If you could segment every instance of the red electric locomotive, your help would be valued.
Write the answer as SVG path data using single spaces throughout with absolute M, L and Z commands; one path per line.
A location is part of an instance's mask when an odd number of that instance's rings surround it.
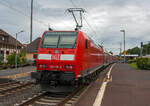
M 97 74 L 97 69 L 104 66 L 104 51 L 102 47 L 98 46 L 87 36 L 82 32 L 80 31 L 45 31 L 41 39 L 38 51 L 37 56 L 36 64 L 37 72 L 33 72 L 31 75 L 35 80 L 41 84 L 45 83 L 50 85 L 53 84 L 62 84 L 71 83 L 73 84 L 77 82 L 87 83 L 93 76 Z

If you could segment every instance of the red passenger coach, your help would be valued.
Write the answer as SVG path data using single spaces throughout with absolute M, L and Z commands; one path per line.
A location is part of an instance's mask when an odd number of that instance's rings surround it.
M 37 82 L 42 83 L 46 83 L 51 84 L 56 83 L 54 84 L 74 83 L 80 80 L 80 81 L 85 82 L 87 78 L 89 79 L 93 73 L 96 73 L 96 70 L 104 65 L 104 51 L 102 47 L 98 46 L 88 37 L 82 32 L 80 31 L 45 31 L 41 39 L 37 55 L 36 65 L 37 69 L 37 72 L 34 72 L 31 74 L 32 78 L 36 79 Z

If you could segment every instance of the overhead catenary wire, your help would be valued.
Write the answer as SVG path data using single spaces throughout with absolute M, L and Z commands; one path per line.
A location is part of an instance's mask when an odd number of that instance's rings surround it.
M 84 16 L 83 17 L 84 20 L 88 26 L 87 28 L 93 32 L 97 37 L 98 35 L 97 33 L 92 26 L 91 24 L 90 26 L 90 24 Z M 73 6 L 77 8 L 76 4 L 72 1 L 74 0 L 69 0 Z M 90 36 L 97 42 L 95 38 L 94 39 L 94 35 Z M 86 13 L 87 13 L 87 12 L 86 11 Z
M 21 11 L 7 4 L 6 3 L 8 2 L 4 1 L 0 1 L 0 4 L 16 12 L 27 17 L 29 17 Z M 4 3 L 4 2 L 5 2 L 5 3 Z
M 77 7 L 75 3 L 71 0 L 70 1 L 74 7 Z
M 89 23 L 83 15 L 83 18 L 87 24 L 96 35 L 97 35 L 97 33 Z
M 83 15 L 83 18 L 88 26 L 89 26 L 94 33 L 96 33 L 93 29 L 91 25 L 89 23 Z M 77 7 L 75 3 L 71 0 L 70 1 L 74 7 Z
M 20 14 L 29 19 L 30 17 L 30 16 L 15 8 L 7 4 L 9 3 L 5 1 L 0 1 L 0 4 L 6 7 L 15 12 Z M 48 25 L 43 22 L 35 18 L 33 18 L 33 22 L 34 21 L 41 24 L 45 26 L 46 26 Z
M 76 7 L 78 6 L 74 3 L 78 3 L 77 2 L 79 3 L 77 4 L 81 6 L 80 4 L 82 4 L 82 6 L 83 7 L 86 9 L 87 9 L 84 4 L 83 2 L 81 3 L 82 2 L 78 2 L 82 0 L 75 0 L 77 1 L 70 0 L 70 1 L 74 7 Z M 96 36 L 98 35 L 96 31 L 94 30 L 93 26 L 89 24 L 89 22 L 85 19 L 87 18 L 83 17 L 85 22 L 86 22 L 86 24 L 90 27 L 90 31 L 91 29 L 93 33 L 94 32 Z M 104 41 L 101 41 L 100 42 L 98 41 L 99 44 L 101 42 L 101 44 L 103 47 Z M 91 15 L 93 15 L 88 12 L 86 12 L 87 14 L 91 16 Z M 98 28 L 96 24 L 94 24 L 97 28 Z M 95 38 L 93 37 L 92 35 L 93 39 Z M 117 47 L 116 50 L 118 49 Z M 95 41 L 97 41 L 96 39 Z M 93 24 L 93 23 L 92 22 L 92 24 Z

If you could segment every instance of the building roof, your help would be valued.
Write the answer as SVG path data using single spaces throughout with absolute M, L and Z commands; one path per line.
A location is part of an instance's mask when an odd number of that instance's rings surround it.
M 37 38 L 29 44 L 28 44 L 24 50 L 26 50 L 27 53 L 36 53 L 37 52 L 40 41 L 41 37 L 39 37 Z
M 1 29 L 0 30 L 0 35 L 6 36 L 10 35 L 8 33 Z
M 16 45 L 16 39 L 12 36 L 6 32 L 4 30 L 0 29 L 0 43 L 3 44 L 12 45 Z M 22 42 L 21 44 L 17 39 L 17 44 L 18 46 L 22 46 Z M 4 39 L 3 40 L 3 38 L 4 38 Z M 4 40 L 5 39 L 7 40 Z
M 138 54 L 128 54 L 126 55 L 125 56 L 128 57 L 138 57 Z M 125 55 L 121 55 L 122 56 L 124 56 Z

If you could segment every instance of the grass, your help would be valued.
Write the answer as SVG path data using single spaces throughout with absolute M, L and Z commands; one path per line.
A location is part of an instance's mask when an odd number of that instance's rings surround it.
M 137 65 L 133 63 L 128 65 L 130 65 L 130 66 L 136 69 L 138 69 Z

